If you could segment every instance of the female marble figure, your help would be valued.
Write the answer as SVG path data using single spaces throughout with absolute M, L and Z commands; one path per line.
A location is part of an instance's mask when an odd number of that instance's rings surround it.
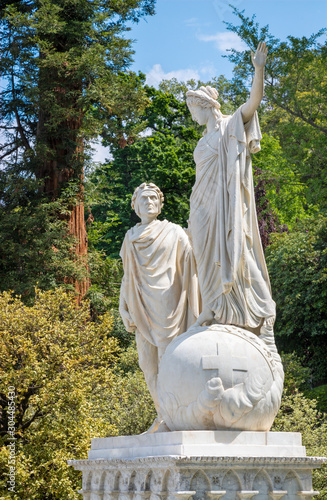
M 207 86 L 194 91 L 187 91 L 187 103 L 193 118 L 201 125 L 206 125 L 206 129 L 194 152 L 196 167 L 196 179 L 190 201 L 190 224 L 189 228 L 198 269 L 199 284 L 203 302 L 203 313 L 198 317 L 197 325 L 215 320 L 219 323 L 241 326 L 269 338 L 268 343 L 273 343 L 273 333 L 272 328 L 275 317 L 275 304 L 272 299 L 269 279 L 259 234 L 256 214 L 250 153 L 259 152 L 261 135 L 256 111 L 263 97 L 264 79 L 264 69 L 267 52 L 266 43 L 260 43 L 256 52 L 252 57 L 255 73 L 249 100 L 244 104 L 231 116 L 226 116 L 221 113 L 217 90 Z

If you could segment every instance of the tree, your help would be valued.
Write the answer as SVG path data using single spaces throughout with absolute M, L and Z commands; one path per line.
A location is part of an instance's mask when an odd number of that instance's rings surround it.
M 13 442 L 9 430 L 10 387 L 14 389 L 15 417 L 16 485 L 14 498 L 20 499 L 67 498 L 77 498 L 77 475 L 66 464 L 67 459 L 86 456 L 91 437 L 107 434 L 118 434 L 114 424 L 108 424 L 106 417 L 94 414 L 94 401 L 98 400 L 98 407 L 103 399 L 115 392 L 117 377 L 114 372 L 114 366 L 120 353 L 117 343 L 110 335 L 112 320 L 108 313 L 98 324 L 90 321 L 88 303 L 76 309 L 74 295 L 57 288 L 56 292 L 37 292 L 34 306 L 25 306 L 19 297 L 13 297 L 8 291 L 0 295 L 0 356 L 1 378 L 0 392 L 1 478 L 1 496 L 6 494 L 8 470 L 8 445 Z
M 264 251 L 271 242 L 271 236 L 273 233 L 286 231 L 288 230 L 287 225 L 281 226 L 277 215 L 275 211 L 271 207 L 269 199 L 267 197 L 267 180 L 263 178 L 263 171 L 255 167 L 254 166 L 254 171 L 256 183 L 254 192 L 259 233 L 262 245 Z
M 65 216 L 65 207 L 59 200 L 52 202 L 41 202 L 38 196 L 29 202 L 24 199 L 26 195 L 23 188 L 17 195 L 15 200 L 10 200 L 0 208 L 2 220 L 0 232 L 0 290 L 14 290 L 21 295 L 26 303 L 31 303 L 34 298 L 36 284 L 43 289 L 52 289 L 60 283 L 64 285 L 65 277 L 69 276 L 79 281 L 85 280 L 85 268 L 81 262 L 71 258 L 71 249 L 74 243 L 73 238 L 68 236 L 66 221 L 58 217 L 58 212 Z M 66 287 L 72 287 L 68 283 Z
M 277 317 L 275 326 L 276 342 L 279 349 L 286 352 L 295 351 L 300 357 L 305 356 L 305 365 L 310 367 L 314 386 L 327 380 L 327 373 L 325 360 L 327 355 L 326 333 L 327 329 L 327 289 L 326 284 L 327 276 L 326 272 L 327 266 L 326 254 L 327 242 L 327 218 L 320 217 L 306 221 L 297 225 L 290 234 L 285 233 L 274 237 L 274 242 L 266 249 L 266 257 L 273 293 L 277 306 Z
M 263 138 L 261 142 L 261 151 L 252 157 L 253 163 L 256 170 L 256 174 L 254 179 L 256 183 L 264 182 L 267 197 L 271 208 L 276 214 L 281 225 L 286 225 L 290 230 L 298 220 L 308 218 L 314 215 L 318 212 L 318 208 L 309 204 L 307 200 L 308 196 L 308 186 L 301 180 L 301 176 L 297 171 L 294 164 L 290 164 L 289 159 L 282 148 L 278 139 L 269 134 L 263 134 Z
M 0 497 L 6 499 L 13 498 L 18 500 L 77 499 L 80 479 L 79 474 L 67 465 L 67 460 L 87 458 L 91 438 L 115 435 L 126 432 L 135 433 L 144 432 L 152 423 L 154 410 L 143 376 L 138 367 L 136 349 L 131 347 L 123 355 L 116 339 L 111 337 L 113 317 L 107 313 L 95 322 L 90 320 L 89 304 L 85 300 L 80 307 L 76 308 L 73 294 L 58 288 L 54 291 L 43 292 L 37 291 L 34 306 L 26 306 L 20 298 L 7 292 L 0 295 Z M 16 476 L 15 492 L 8 492 L 9 447 L 14 441 Z M 15 408 L 15 434 L 13 434 L 10 412 L 13 400 Z
M 17 180 L 21 183 L 29 178 L 40 180 L 29 192 L 31 198 L 37 189 L 50 201 L 58 200 L 63 196 L 66 203 L 65 209 L 55 213 L 56 217 L 66 222 L 68 234 L 73 237 L 72 255 L 86 267 L 87 239 L 84 217 L 83 175 L 87 156 L 87 143 L 103 131 L 106 120 L 113 139 L 119 141 L 123 140 L 122 121 L 126 122 L 125 129 L 132 138 L 134 118 L 147 102 L 141 86 L 142 79 L 131 73 L 124 73 L 132 60 L 131 41 L 124 36 L 131 23 L 154 13 L 154 0 L 112 0 L 108 3 L 104 0 L 99 0 L 96 4 L 90 0 L 49 0 L 33 1 L 1 1 L 2 54 L 0 69 L 7 86 L 1 93 L 0 119 L 4 143 L 1 149 L 1 159 L 5 162 L 7 180 L 6 197 L 17 189 Z M 88 278 L 74 279 L 77 295 L 82 296 L 89 286 Z M 72 276 L 65 276 L 66 281 L 72 281 Z
M 324 211 L 327 205 L 326 174 L 325 160 L 327 149 L 327 123 L 326 119 L 327 75 L 326 65 L 327 44 L 318 42 L 326 31 L 322 30 L 308 38 L 288 37 L 287 41 L 280 41 L 269 33 L 269 26 L 260 27 L 254 16 L 250 18 L 234 7 L 234 12 L 240 21 L 238 26 L 228 23 L 226 28 L 237 34 L 248 45 L 248 50 L 240 51 L 232 50 L 228 58 L 235 65 L 232 85 L 236 91 L 246 93 L 248 90 L 246 85 L 252 74 L 250 51 L 255 49 L 258 42 L 266 40 L 269 54 L 265 75 L 265 105 L 261 111 L 264 131 L 270 133 L 277 138 L 295 175 L 300 175 L 301 182 L 309 186 L 306 195 L 309 204 L 320 205 Z
M 190 114 L 186 106 L 184 86 L 173 81 L 174 93 L 150 88 L 146 89 L 150 104 L 140 119 L 145 133 L 137 138 L 132 144 L 127 144 L 124 148 L 112 147 L 113 161 L 97 168 L 90 177 L 88 186 L 92 211 L 95 221 L 91 226 L 89 232 L 90 239 L 99 250 L 103 250 L 112 257 L 117 257 L 126 231 L 140 220 L 131 209 L 130 203 L 134 189 L 143 182 L 154 182 L 160 187 L 165 196 L 163 216 L 173 222 L 186 226 L 189 209 L 189 199 L 195 176 L 193 157 L 193 151 L 200 136 L 198 127 L 193 125 Z M 170 87 L 166 81 L 163 86 Z

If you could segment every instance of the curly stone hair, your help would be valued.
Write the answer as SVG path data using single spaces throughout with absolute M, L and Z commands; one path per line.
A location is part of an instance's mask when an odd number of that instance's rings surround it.
M 217 122 L 220 120 L 222 115 L 220 111 L 220 104 L 217 100 L 218 96 L 218 91 L 212 87 L 208 86 L 201 86 L 197 91 L 190 90 L 186 92 L 187 100 L 186 98 L 187 105 L 192 115 L 192 107 L 199 107 L 208 109 L 212 109 L 211 110 Z M 206 128 L 203 134 L 208 130 Z
M 162 192 L 159 187 L 158 187 L 153 183 L 147 183 L 145 182 L 136 188 L 133 194 L 131 204 L 132 209 L 137 213 L 137 209 L 136 204 L 138 195 L 143 191 L 145 190 L 149 190 L 153 191 L 157 194 L 158 198 L 160 201 L 160 210 L 163 206 L 164 198 L 164 196 Z
M 217 100 L 218 96 L 218 92 L 215 88 L 208 86 L 202 86 L 196 91 L 191 90 L 187 91 L 186 95 L 187 97 L 187 102 L 188 106 L 196 105 L 200 105 L 201 107 L 208 108 L 213 108 L 219 111 L 220 107 L 220 103 Z

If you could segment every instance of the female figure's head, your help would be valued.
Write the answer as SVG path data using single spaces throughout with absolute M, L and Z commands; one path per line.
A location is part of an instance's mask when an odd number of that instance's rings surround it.
M 202 86 L 196 91 L 191 90 L 186 93 L 187 98 L 186 102 L 191 113 L 193 120 L 197 121 L 200 125 L 209 125 L 211 121 L 211 123 L 216 124 L 221 119 L 220 105 L 217 100 L 218 94 L 217 90 L 209 86 Z

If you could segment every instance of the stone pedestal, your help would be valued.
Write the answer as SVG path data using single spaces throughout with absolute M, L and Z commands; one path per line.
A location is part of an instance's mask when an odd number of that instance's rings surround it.
M 88 460 L 68 461 L 74 468 L 83 472 L 83 487 L 80 492 L 85 500 L 140 500 L 146 498 L 152 500 L 195 499 L 193 500 L 218 499 L 230 500 L 243 499 L 277 499 L 290 500 L 311 498 L 318 493 L 312 490 L 311 470 L 319 467 L 326 459 L 305 456 L 305 449 L 301 444 L 301 435 L 296 433 L 220 431 L 181 431 L 177 432 L 108 438 L 93 439 Z

